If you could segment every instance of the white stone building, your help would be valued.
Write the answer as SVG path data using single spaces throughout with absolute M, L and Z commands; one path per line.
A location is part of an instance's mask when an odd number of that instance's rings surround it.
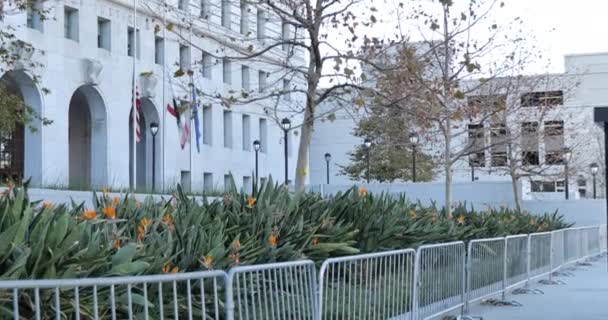
M 31 12 L 4 16 L 0 28 L 10 25 L 17 27 L 16 36 L 45 53 L 37 53 L 31 58 L 45 66 L 32 71 L 27 65 L 15 67 L 1 75 L 2 82 L 42 116 L 53 121 L 46 127 L 34 122 L 38 130 L 34 132 L 21 128 L 14 135 L 3 137 L 0 158 L 0 171 L 5 178 L 12 175 L 31 178 L 34 185 L 45 187 L 99 187 L 127 188 L 130 183 L 132 136 L 130 116 L 132 101 L 133 54 L 136 58 L 137 82 L 141 98 L 143 138 L 137 145 L 137 189 L 151 191 L 153 170 L 157 188 L 174 189 L 176 182 L 193 191 L 221 189 L 230 173 L 234 175 L 237 186 L 251 190 L 254 161 L 253 140 L 261 140 L 259 176 L 263 179 L 271 175 L 276 180 L 283 181 L 283 132 L 275 120 L 289 115 L 296 127 L 300 118 L 286 114 L 273 115 L 265 109 L 277 101 L 264 101 L 227 108 L 205 97 L 198 97 L 201 108 L 199 114 L 202 135 L 200 153 L 196 150 L 194 127 L 191 142 L 181 149 L 176 121 L 164 108 L 175 95 L 186 97 L 190 94 L 177 84 L 178 80 L 169 80 L 178 66 L 194 70 L 194 85 L 209 95 L 243 91 L 259 92 L 281 83 L 280 73 L 271 66 L 259 62 L 218 60 L 204 53 L 228 52 L 245 37 L 249 37 L 254 45 L 260 34 L 281 34 L 281 21 L 262 8 L 245 8 L 232 0 L 176 1 L 166 1 L 174 8 L 166 19 L 175 19 L 175 27 L 171 32 L 154 30 L 162 13 L 155 11 L 151 1 L 139 0 L 137 26 L 134 25 L 133 0 L 67 0 L 63 1 L 38 1 L 47 12 L 47 19 L 41 20 L 38 14 Z M 296 129 L 289 133 L 289 167 L 295 168 L 298 139 Z M 155 140 L 155 168 L 152 167 L 153 138 L 148 127 L 154 122 L 161 126 Z M 194 21 L 190 34 L 179 23 Z M 197 45 L 192 46 L 180 39 L 186 35 Z M 282 55 L 281 48 L 275 48 L 268 55 Z M 210 38 L 238 40 L 218 43 Z M 291 59 L 304 59 L 304 55 L 300 52 Z
M 565 56 L 565 74 L 551 76 L 565 81 L 555 81 L 546 88 L 535 88 L 520 95 L 531 94 L 547 97 L 556 96 L 559 101 L 554 110 L 549 112 L 534 124 L 536 117 L 528 116 L 526 108 L 522 109 L 514 123 L 509 124 L 510 130 L 522 130 L 522 123 L 535 128 L 529 135 L 520 137 L 527 140 L 525 150 L 531 157 L 531 165 L 547 166 L 542 175 L 527 177 L 520 182 L 521 193 L 524 199 L 564 199 L 564 165 L 559 161 L 552 161 L 558 151 L 568 148 L 572 149 L 571 169 L 569 168 L 569 188 L 570 198 L 592 197 L 593 180 L 589 165 L 594 162 L 601 166 L 596 180 L 598 196 L 603 196 L 603 153 L 602 148 L 603 132 L 593 124 L 593 107 L 608 105 L 608 53 L 597 53 Z M 345 185 L 354 183 L 348 176 L 340 174 L 340 167 L 350 162 L 348 153 L 364 141 L 351 135 L 357 123 L 364 115 L 342 111 L 337 113 L 335 122 L 325 121 L 316 123 L 311 150 L 311 185 L 326 184 L 326 163 L 323 156 L 327 151 L 333 156 L 330 165 L 330 179 L 332 184 Z M 509 181 L 510 177 L 505 173 L 501 159 L 504 146 L 497 148 L 488 148 L 479 154 L 483 160 L 475 162 L 473 166 L 475 181 Z M 467 157 L 455 164 L 453 170 L 454 182 L 472 181 L 471 163 Z M 491 140 L 490 125 L 486 122 L 484 129 L 485 142 Z M 440 168 L 438 169 L 437 181 L 443 181 Z M 460 138 L 460 143 L 467 143 L 466 135 Z M 460 124 L 465 126 L 478 124 L 473 122 Z M 426 145 L 431 151 L 433 146 Z M 514 97 L 519 100 L 522 96 Z

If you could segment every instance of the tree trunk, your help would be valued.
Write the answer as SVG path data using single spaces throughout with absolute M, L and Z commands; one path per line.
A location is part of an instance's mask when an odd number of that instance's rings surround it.
M 444 130 L 445 146 L 445 156 L 444 160 L 445 176 L 445 203 L 446 213 L 448 217 L 452 217 L 452 173 L 451 150 L 451 131 L 450 127 L 452 122 L 447 118 L 446 123 Z
M 520 211 L 521 211 L 522 206 L 521 203 L 521 196 L 519 192 L 518 185 L 518 176 L 513 173 L 511 173 L 511 177 L 512 187 L 514 194 L 515 205 L 517 210 Z
M 301 128 L 300 143 L 299 143 L 297 163 L 296 167 L 295 188 L 296 192 L 300 192 L 304 191 L 306 180 L 309 162 L 309 148 L 311 140 L 314 127 L 314 118 L 312 113 L 311 108 L 307 107 L 304 114 L 304 122 Z

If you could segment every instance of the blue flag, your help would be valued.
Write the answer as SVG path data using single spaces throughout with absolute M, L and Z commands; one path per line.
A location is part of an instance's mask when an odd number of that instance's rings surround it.
M 198 104 L 195 86 L 192 83 L 192 104 L 193 102 L 192 111 L 192 115 L 194 119 L 195 133 L 195 138 L 196 142 L 197 152 L 200 153 L 200 137 L 201 139 L 200 124 L 198 114 L 199 105 Z

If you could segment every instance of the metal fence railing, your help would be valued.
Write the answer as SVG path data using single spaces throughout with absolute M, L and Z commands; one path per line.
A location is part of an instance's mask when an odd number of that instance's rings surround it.
M 0 291 L 4 297 L 10 299 L 12 315 L 3 314 L 0 318 L 27 319 L 127 319 L 171 319 L 199 317 L 203 316 L 209 319 L 219 319 L 223 312 L 218 304 L 221 298 L 220 291 L 223 286 L 226 274 L 222 271 L 205 271 L 202 272 L 128 277 L 95 278 L 75 279 L 0 281 Z M 5 295 L 7 290 L 11 293 Z
M 222 270 L 145 276 L 44 280 L 0 280 L 0 319 L 246 319 L 309 319 L 314 320 L 337 319 L 397 319 L 420 320 L 436 317 L 449 313 L 463 313 L 473 303 L 498 296 L 504 299 L 509 290 L 529 283 L 531 279 L 547 276 L 551 277 L 562 268 L 605 252 L 607 247 L 606 225 L 498 238 L 472 240 L 466 245 L 462 241 L 420 246 L 416 251 L 409 249 L 334 258 L 323 261 L 317 278 L 317 266 L 310 260 L 247 266 L 234 267 L 227 273 Z
M 227 319 L 313 319 L 316 315 L 316 269 L 314 263 L 309 260 L 291 262 L 245 266 L 232 268 L 228 274 L 226 299 L 227 303 Z
M 318 319 L 393 319 L 398 318 L 409 319 L 413 310 L 413 298 L 412 289 L 414 284 L 415 254 L 413 249 L 402 250 L 327 259 L 320 268 L 319 297 L 319 312 Z
M 416 319 L 423 319 L 435 317 L 449 311 L 464 307 L 465 301 L 465 287 L 466 251 L 464 242 L 460 241 L 442 244 L 427 245 L 419 247 L 416 253 L 416 261 L 414 294 L 414 315 Z

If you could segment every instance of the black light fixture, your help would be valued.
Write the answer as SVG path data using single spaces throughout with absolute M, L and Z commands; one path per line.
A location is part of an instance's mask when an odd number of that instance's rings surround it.
M 149 127 L 152 137 L 152 189 L 154 192 L 155 188 L 155 178 L 156 156 L 156 147 L 155 138 L 158 132 L 159 128 L 159 124 L 155 122 L 151 122 Z
M 258 139 L 253 142 L 253 146 L 255 153 L 255 173 L 254 184 L 252 194 L 255 195 L 257 194 L 259 177 L 258 155 L 261 147 L 261 143 Z
M 329 186 L 330 182 L 330 173 L 329 164 L 331 160 L 331 156 L 332 157 L 330 153 L 325 153 L 324 157 L 326 162 L 326 177 L 327 183 Z
M 416 162 L 416 158 L 417 146 L 419 141 L 419 137 L 418 136 L 415 132 L 411 132 L 409 136 L 409 140 L 411 144 L 412 148 L 412 181 L 415 183 L 417 181 Z
M 572 153 L 569 148 L 564 148 L 562 153 L 562 157 L 564 165 L 564 173 L 565 177 L 564 184 L 565 190 L 564 188 L 565 194 L 565 199 L 569 201 L 569 162 L 571 158 L 572 154 Z
M 475 165 L 477 165 L 477 154 L 474 153 L 469 156 L 469 162 L 471 169 L 471 181 L 473 182 L 477 180 L 477 179 L 475 176 Z
M 593 185 L 593 199 L 597 199 L 596 186 L 596 178 L 597 174 L 599 171 L 599 165 L 596 163 L 592 163 L 590 166 L 590 170 L 592 175 Z
M 371 164 L 370 157 L 370 151 L 372 144 L 372 143 L 371 139 L 367 138 L 364 140 L 364 144 L 366 151 L 366 159 L 367 163 L 366 178 L 368 185 L 370 182 L 370 162 Z
M 285 180 L 284 182 L 286 187 L 288 184 L 288 133 L 291 128 L 291 122 L 289 118 L 283 118 L 281 121 L 281 126 L 284 132 L 284 154 L 285 166 L 284 164 L 285 170 Z

